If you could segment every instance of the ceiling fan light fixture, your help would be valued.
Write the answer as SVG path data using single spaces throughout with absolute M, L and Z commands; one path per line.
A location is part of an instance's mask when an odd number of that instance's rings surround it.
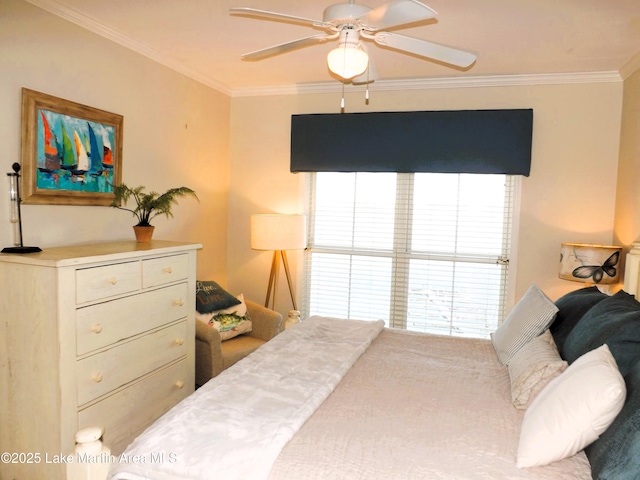
M 347 44 L 338 47 L 330 51 L 327 57 L 327 62 L 329 70 L 341 77 L 347 80 L 362 74 L 366 71 L 368 64 L 368 56 L 364 51 L 359 48 Z

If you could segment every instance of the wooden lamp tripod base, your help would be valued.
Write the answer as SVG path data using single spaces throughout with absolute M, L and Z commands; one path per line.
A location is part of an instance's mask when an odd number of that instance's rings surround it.
M 265 303 L 265 307 L 275 310 L 275 302 L 279 273 L 280 259 L 282 259 L 292 302 L 294 311 L 297 309 L 294 292 L 288 263 L 286 253 L 284 250 L 274 250 L 270 275 L 266 298 Z

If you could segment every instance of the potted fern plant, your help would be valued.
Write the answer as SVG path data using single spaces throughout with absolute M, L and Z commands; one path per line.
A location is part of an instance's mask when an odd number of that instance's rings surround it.
M 130 212 L 137 218 L 138 222 L 134 227 L 136 238 L 139 243 L 145 243 L 150 241 L 155 227 L 150 224 L 151 220 L 157 216 L 162 214 L 168 217 L 173 217 L 172 210 L 173 205 L 177 203 L 177 197 L 192 196 L 198 200 L 196 193 L 192 189 L 185 187 L 171 188 L 162 194 L 152 191 L 148 193 L 144 191 L 146 187 L 142 186 L 132 188 L 123 183 L 113 187 L 114 198 L 110 206 L 116 208 Z M 131 198 L 136 205 L 131 208 L 125 206 Z

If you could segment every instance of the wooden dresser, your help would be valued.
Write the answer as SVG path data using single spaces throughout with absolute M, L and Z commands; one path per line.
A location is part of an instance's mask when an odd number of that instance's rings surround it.
M 14 457 L 0 462 L 0 479 L 64 478 L 66 465 L 49 462 L 74 451 L 74 436 L 79 427 L 98 426 L 104 428 L 104 442 L 116 456 L 149 424 L 194 390 L 194 331 L 196 252 L 202 245 L 160 241 L 148 243 L 122 242 L 49 248 L 40 253 L 20 255 L 0 254 L 0 453 L 9 452 Z

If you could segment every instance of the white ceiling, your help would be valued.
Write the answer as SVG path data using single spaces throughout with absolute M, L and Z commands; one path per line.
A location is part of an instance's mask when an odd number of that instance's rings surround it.
M 452 46 L 478 54 L 478 60 L 470 69 L 463 71 L 417 57 L 388 50 L 369 44 L 378 72 L 378 85 L 402 80 L 443 79 L 457 81 L 499 76 L 514 76 L 619 73 L 624 78 L 625 70 L 640 65 L 640 0 L 425 0 L 426 4 L 439 13 L 436 19 L 393 30 L 401 34 Z M 262 89 L 329 83 L 339 85 L 326 68 L 326 54 L 338 44 L 333 42 L 308 47 L 259 61 L 242 61 L 240 54 L 323 32 L 300 24 L 228 15 L 229 8 L 243 6 L 321 20 L 324 9 L 337 0 L 27 0 L 34 4 L 130 48 L 231 95 Z M 374 8 L 386 2 L 382 0 L 357 0 L 361 4 Z

